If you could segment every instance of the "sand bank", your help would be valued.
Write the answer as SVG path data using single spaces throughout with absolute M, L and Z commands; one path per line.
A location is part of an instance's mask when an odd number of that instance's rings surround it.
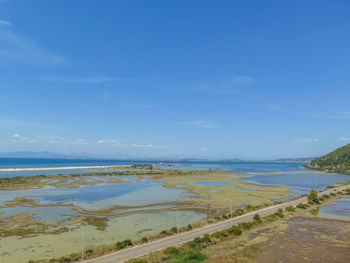
M 6 168 L 0 169 L 0 172 L 7 172 L 26 171 L 37 171 L 56 170 L 66 170 L 85 169 L 96 169 L 115 168 L 121 168 L 126 167 L 124 168 L 131 167 L 131 165 L 108 165 L 106 166 L 85 166 L 67 167 L 53 167 L 35 168 Z

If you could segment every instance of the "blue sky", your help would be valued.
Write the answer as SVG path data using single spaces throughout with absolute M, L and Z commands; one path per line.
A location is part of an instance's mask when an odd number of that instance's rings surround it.
M 350 142 L 350 1 L 302 1 L 258 0 L 226 1 L 188 0 L 184 1 L 128 0 L 122 1 L 72 0 L 0 0 L 0 152 L 7 152 L 28 150 L 67 153 L 87 153 L 112 156 L 128 155 L 139 157 L 188 157 L 266 159 L 285 157 L 314 157 Z

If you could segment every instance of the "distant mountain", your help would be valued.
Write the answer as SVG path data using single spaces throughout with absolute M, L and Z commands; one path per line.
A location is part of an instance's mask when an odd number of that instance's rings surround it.
M 344 173 L 350 174 L 350 144 L 344 146 L 339 148 L 334 151 L 312 161 L 311 161 L 310 165 L 307 165 L 306 168 L 321 170 L 329 172 L 333 172 Z

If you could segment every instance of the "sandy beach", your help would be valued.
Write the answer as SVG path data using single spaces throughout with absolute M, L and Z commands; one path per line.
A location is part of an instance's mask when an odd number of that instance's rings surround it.
M 96 169 L 115 168 L 120 168 L 124 167 L 126 168 L 132 166 L 130 165 L 109 165 L 107 166 L 85 166 L 67 167 L 53 167 L 35 168 L 6 168 L 0 169 L 0 172 L 8 172 L 27 171 L 35 171 L 54 170 L 64 170 L 83 169 Z

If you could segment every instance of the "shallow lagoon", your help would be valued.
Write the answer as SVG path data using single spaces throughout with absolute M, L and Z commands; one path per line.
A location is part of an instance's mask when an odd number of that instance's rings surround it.
M 252 182 L 258 184 L 263 184 L 274 185 L 287 186 L 295 188 L 304 188 L 309 189 L 313 188 L 319 190 L 326 188 L 327 186 L 342 182 L 350 181 L 350 175 L 340 174 L 332 174 L 320 173 L 314 172 L 316 173 L 289 173 L 273 174 L 255 175 L 250 177 L 242 178 L 240 179 Z
M 103 231 L 96 230 L 94 226 L 85 226 L 85 241 L 86 247 L 95 245 L 110 244 L 129 238 L 134 240 L 150 234 L 156 234 L 165 229 L 169 229 L 174 226 L 183 227 L 191 223 L 205 218 L 206 214 L 192 211 L 177 211 L 159 211 L 159 212 L 131 215 L 124 217 L 113 218 L 108 224 L 107 230 Z M 0 263 L 21 263 L 26 262 L 30 259 L 41 259 L 57 257 L 75 252 L 79 252 L 81 248 L 81 229 L 77 229 L 63 233 L 59 235 L 49 234 L 43 234 L 30 238 L 8 237 L 1 240 L 2 244 L 0 248 Z
M 13 200 L 17 197 L 24 197 L 37 200 L 42 204 L 59 203 L 57 202 L 67 201 L 84 209 L 89 210 L 101 210 L 110 208 L 117 205 L 124 206 L 137 206 L 148 205 L 158 203 L 196 199 L 196 196 L 188 193 L 182 189 L 174 189 L 162 187 L 162 184 L 146 179 L 139 181 L 138 182 L 136 177 L 128 176 L 122 179 L 127 179 L 127 181 L 123 183 L 117 183 L 82 186 L 74 188 L 56 188 L 51 186 L 47 186 L 41 189 L 18 190 L 12 191 L 1 191 L 0 200 L 0 205 L 4 205 L 5 201 L 9 201 Z
M 350 198 L 341 198 L 343 199 L 338 199 L 335 203 L 329 206 L 323 206 L 318 209 L 318 211 L 314 211 L 314 214 L 318 216 L 318 217 L 325 218 L 333 219 L 344 220 L 350 221 Z

